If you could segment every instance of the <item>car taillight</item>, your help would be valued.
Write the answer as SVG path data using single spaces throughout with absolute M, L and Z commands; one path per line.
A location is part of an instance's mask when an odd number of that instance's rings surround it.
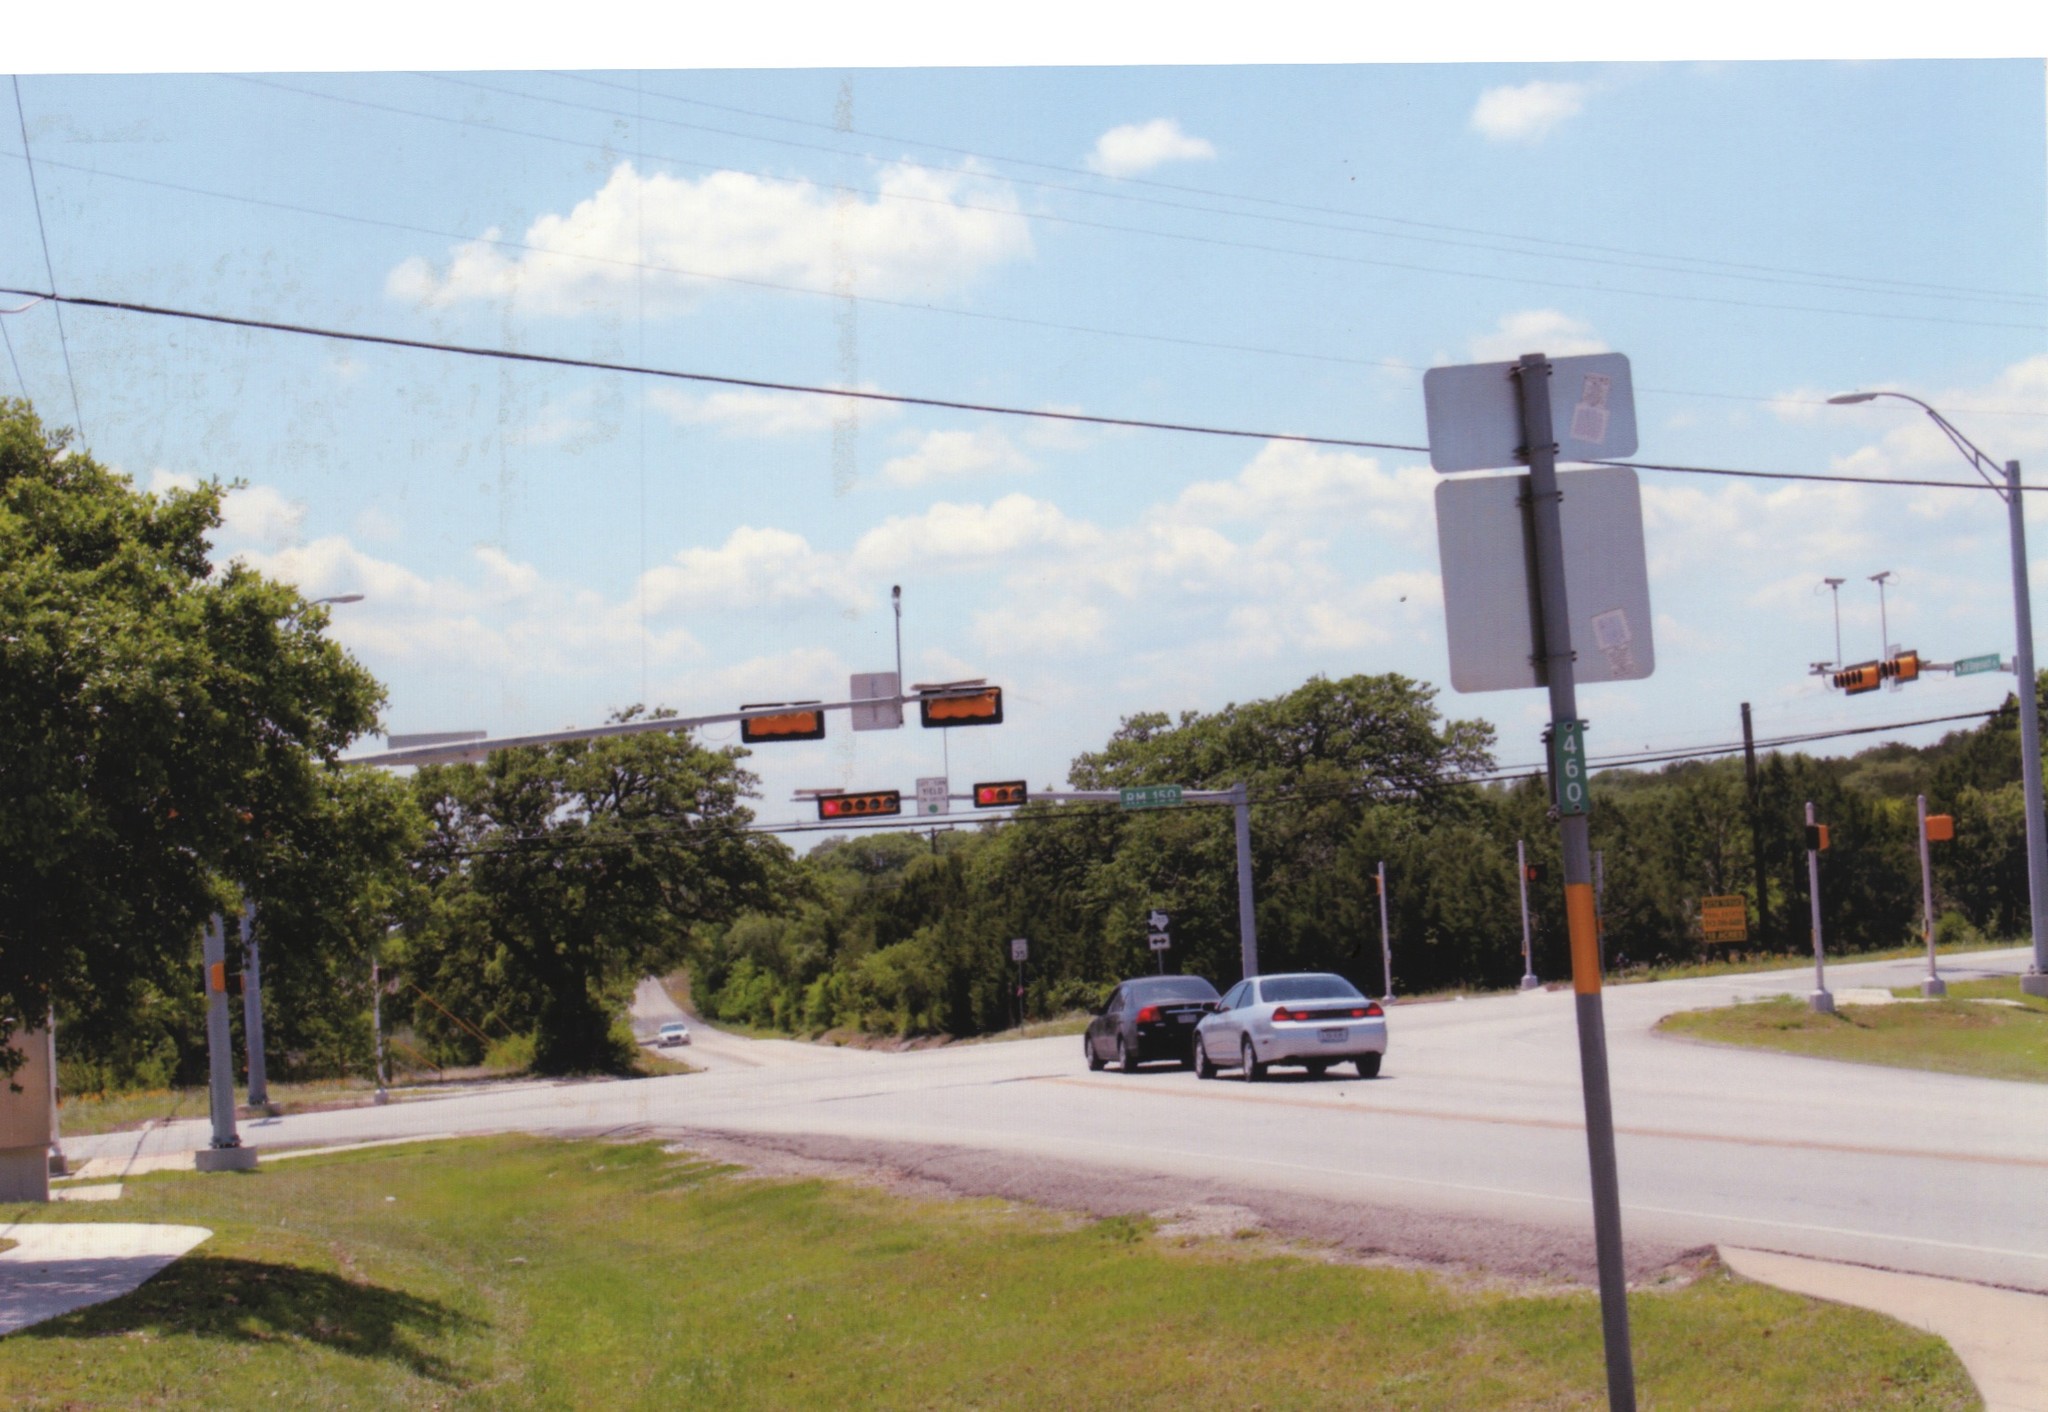
M 1369 1002 L 1361 1014 L 1367 1017 L 1383 1017 L 1382 1007 L 1376 1002 Z
M 1160 1017 L 1160 1012 L 1157 1006 L 1148 1005 L 1140 1009 L 1135 1019 L 1140 1023 L 1150 1023 L 1157 1022 Z
M 1284 1005 L 1275 1009 L 1271 1019 L 1275 1021 L 1285 1021 L 1304 1020 L 1308 1018 L 1307 1011 L 1293 1012 Z

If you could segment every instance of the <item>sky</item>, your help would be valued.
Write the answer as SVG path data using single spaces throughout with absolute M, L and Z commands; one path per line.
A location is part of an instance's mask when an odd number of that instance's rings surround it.
M 1249 436 L 1166 432 L 500 361 L 49 303 L 6 314 L 0 385 L 144 487 L 234 481 L 216 553 L 334 596 L 332 632 L 389 687 L 388 730 L 561 730 L 642 701 L 698 715 L 763 701 L 846 698 L 849 674 L 893 667 L 892 584 L 903 587 L 903 667 L 911 682 L 985 677 L 1006 691 L 1001 728 L 851 733 L 756 750 L 764 820 L 802 819 L 796 788 L 903 789 L 926 776 L 1055 784 L 1134 712 L 1204 710 L 1285 693 L 1314 675 L 1397 672 L 1434 687 L 1445 714 L 1493 722 L 1503 765 L 1537 761 L 1545 694 L 1451 690 L 1433 500 L 1425 430 L 1421 373 L 1431 366 L 1613 351 L 1629 356 L 1645 463 L 1965 482 L 1973 471 L 1910 404 L 1828 407 L 1832 392 L 1894 388 L 1933 402 L 1990 454 L 2048 478 L 2048 97 L 2040 59 L 1875 57 L 1689 58 L 1553 46 L 1540 62 L 1367 62 L 1214 63 L 1101 62 L 1005 66 L 996 51 L 859 48 L 836 68 L 795 43 L 780 68 L 668 44 L 589 57 L 575 43 L 417 69 L 300 39 L 298 49 L 143 51 L 58 41 L 16 79 L 0 131 L 0 285 L 335 330 L 731 378 L 1226 429 Z M 1837 653 L 1829 577 L 1840 577 L 1841 656 L 1858 662 L 1892 641 L 1936 660 L 2014 649 L 2005 510 L 1991 493 L 1640 471 L 1656 673 L 1579 692 L 1593 757 L 1736 741 L 1745 700 L 1763 739 L 1988 710 L 2012 678 L 1931 676 L 1902 689 L 1847 700 L 1808 671 Z M 1816 742 L 1822 752 L 1937 738 L 1949 723 Z M 1290 58 L 1370 58 L 1375 46 L 1296 39 Z M 2027 516 L 2032 542 L 2048 547 L 2048 495 Z M 1349 448 L 1274 439 L 1277 432 L 1380 444 Z

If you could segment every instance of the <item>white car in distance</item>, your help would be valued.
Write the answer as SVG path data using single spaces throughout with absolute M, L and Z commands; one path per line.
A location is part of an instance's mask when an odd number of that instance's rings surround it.
M 655 1039 L 656 1047 L 668 1047 L 691 1044 L 691 1037 L 688 1025 L 681 1021 L 663 1023 L 658 1029 Z
M 1327 973 L 1293 973 L 1246 978 L 1226 993 L 1197 1025 L 1194 1046 L 1197 1077 L 1214 1078 L 1221 1069 L 1236 1068 L 1247 1081 L 1262 1080 L 1274 1064 L 1299 1066 L 1318 1077 L 1337 1063 L 1352 1062 L 1362 1078 L 1378 1076 L 1388 1042 L 1383 1010 L 1343 977 Z

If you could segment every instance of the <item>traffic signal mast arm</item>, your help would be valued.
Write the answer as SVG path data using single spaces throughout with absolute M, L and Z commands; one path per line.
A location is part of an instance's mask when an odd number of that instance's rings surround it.
M 485 738 L 350 757 L 341 763 L 395 767 L 478 761 L 502 749 L 691 729 L 702 726 L 789 715 L 794 711 L 824 712 L 879 705 L 900 706 L 943 699 L 984 697 L 1000 689 L 978 684 L 967 686 L 947 686 L 906 694 L 856 700 L 756 708 L 692 717 L 676 717 L 615 723 L 609 725 L 511 737 Z

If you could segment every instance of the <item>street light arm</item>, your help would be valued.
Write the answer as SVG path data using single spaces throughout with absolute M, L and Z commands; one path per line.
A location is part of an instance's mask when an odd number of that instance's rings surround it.
M 1865 402 L 1882 396 L 1907 401 L 1921 408 L 2003 498 L 2007 492 L 2002 465 L 1974 444 L 1937 409 L 1917 397 L 1902 392 L 1882 391 L 1839 395 L 1828 399 L 1830 403 L 1840 405 Z

